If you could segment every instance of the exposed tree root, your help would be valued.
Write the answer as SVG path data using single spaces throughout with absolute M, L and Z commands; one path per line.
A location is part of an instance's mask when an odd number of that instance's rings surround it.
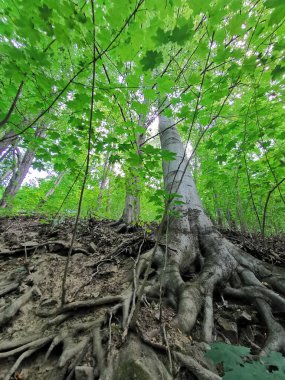
M 27 350 L 28 349 L 30 350 L 35 348 L 36 349 L 39 347 L 41 347 L 47 343 L 52 339 L 52 337 L 49 337 L 45 338 L 40 338 L 32 341 L 28 343 L 9 351 L 4 352 L 0 353 L 0 358 L 5 358 L 19 353 Z
M 101 326 L 97 327 L 95 327 L 93 331 L 93 355 L 96 360 L 97 364 L 97 370 L 98 374 L 103 372 L 106 366 L 104 351 L 104 349 L 102 343 L 102 339 L 100 331 L 100 328 Z
M 28 273 L 26 269 L 26 268 L 23 267 L 23 271 L 13 271 L 8 274 L 9 275 L 4 275 L 0 276 L 0 297 L 2 297 L 7 294 L 14 291 L 15 290 L 20 286 L 22 280 L 26 277 Z
M 10 380 L 10 379 L 14 372 L 18 369 L 21 364 L 26 358 L 30 356 L 48 343 L 52 338 L 53 337 L 48 337 L 46 338 L 39 339 L 31 343 L 29 347 L 29 348 L 22 353 L 16 361 L 12 367 L 8 372 L 5 377 L 4 380 Z
M 20 284 L 17 282 L 13 282 L 15 283 L 6 284 L 8 285 L 2 285 L 2 287 L 0 283 L 1 290 L 0 288 L 0 297 L 1 297 L 15 290 L 19 287 Z
M 72 362 L 69 366 L 68 369 L 68 373 L 69 373 L 66 379 L 69 380 L 71 380 L 75 371 L 76 366 L 81 363 L 88 349 L 89 343 L 91 339 L 91 337 L 84 337 L 86 338 L 81 341 L 80 348 L 79 345 L 77 346 L 78 352 L 75 356 L 74 360 Z
M 51 319 L 46 322 L 46 327 L 55 326 L 59 325 L 65 321 L 67 319 L 72 316 L 72 313 L 66 313 L 64 314 L 60 314 L 57 316 Z
M 33 252 L 39 248 L 46 247 L 48 248 L 54 246 L 58 246 L 63 248 L 56 253 L 60 253 L 65 256 L 66 256 L 69 249 L 69 247 L 67 243 L 63 241 L 55 240 L 50 240 L 45 242 L 37 244 L 33 244 L 32 246 L 28 246 L 24 245 L 24 246 L 14 250 L 10 251 L 6 251 L 2 252 L 0 250 L 0 258 L 4 258 L 4 259 L 10 256 L 14 256 L 15 257 L 20 256 L 24 253 L 31 252 Z M 85 249 L 80 247 L 75 247 L 72 249 L 72 253 L 81 253 L 87 256 L 91 255 L 92 254 Z
M 38 309 L 37 314 L 42 317 L 48 317 L 61 314 L 70 312 L 71 311 L 75 311 L 81 309 L 93 308 L 95 307 L 102 306 L 119 302 L 123 301 L 123 300 L 122 296 L 108 296 L 106 297 L 93 300 L 80 301 L 69 303 L 58 309 L 50 311 L 39 310 Z
M 183 354 L 179 352 L 174 352 L 174 357 L 177 359 L 185 366 L 196 376 L 198 380 L 221 380 L 222 378 L 202 366 L 195 360 L 188 355 L 188 356 Z
M 6 323 L 13 318 L 24 304 L 27 303 L 34 294 L 38 294 L 38 291 L 36 287 L 33 287 L 25 293 L 15 301 L 8 307 L 1 312 L 0 315 L 0 326 L 4 325 Z
M 8 357 L 15 354 L 15 353 L 20 352 L 26 348 L 29 348 L 28 344 L 32 344 L 41 336 L 37 335 L 33 335 L 29 336 L 11 341 L 6 341 L 1 343 L 0 348 L 0 358 L 3 358 Z M 12 349 L 17 349 L 17 348 L 20 348 L 19 352 Z M 13 350 L 11 351 L 8 350 Z
M 75 357 L 82 352 L 82 351 L 89 342 L 90 338 L 88 337 L 84 337 L 79 340 L 79 342 L 74 342 L 74 340 L 70 337 L 66 337 L 63 341 L 63 351 L 59 359 L 58 364 L 58 368 L 62 368 L 66 365 L 69 360 Z
M 285 312 L 285 300 L 283 296 L 283 270 L 278 270 L 253 258 L 249 255 L 239 251 L 213 230 L 197 238 L 192 235 L 190 241 L 196 241 L 192 260 L 185 261 L 185 252 L 183 247 L 172 243 L 166 244 L 162 237 L 155 248 L 140 255 L 140 245 L 137 259 L 133 260 L 132 279 L 129 285 L 121 294 L 86 300 L 71 302 L 58 309 L 38 310 L 37 315 L 48 319 L 42 328 L 49 330 L 49 335 L 43 338 L 41 334 L 3 342 L 0 346 L 0 358 L 20 355 L 5 376 L 5 380 L 9 380 L 25 359 L 47 346 L 45 361 L 51 360 L 54 349 L 61 350 L 56 366 L 47 378 L 62 379 L 73 379 L 75 369 L 84 359 L 89 352 L 93 360 L 95 378 L 114 380 L 127 378 L 130 367 L 135 375 L 144 374 L 145 378 L 151 380 L 163 375 L 165 379 L 179 378 L 179 368 L 186 368 L 200 380 L 217 380 L 221 378 L 202 362 L 196 359 L 187 348 L 176 344 L 169 335 L 169 328 L 178 328 L 187 335 L 200 323 L 200 339 L 204 342 L 211 342 L 214 336 L 215 326 L 215 293 L 222 292 L 226 299 L 238 298 L 253 305 L 260 314 L 267 328 L 268 334 L 265 344 L 261 349 L 261 355 L 271 350 L 285 351 L 285 334 L 283 326 L 273 316 L 274 311 Z M 170 301 L 177 311 L 176 317 L 170 325 L 162 322 L 158 340 L 147 336 L 134 314 L 139 312 L 138 300 L 143 301 L 144 294 Z M 24 304 L 30 300 L 37 289 L 32 288 L 16 300 L 0 314 L 0 325 L 4 325 L 12 319 Z M 94 309 L 100 309 L 100 316 L 86 323 L 78 325 L 71 321 L 76 315 L 76 311 L 94 313 Z M 164 314 L 160 309 L 159 319 L 161 323 Z M 140 360 L 135 359 L 137 355 L 143 355 Z M 7 284 L 20 284 L 15 281 Z M 168 257 L 165 261 L 165 251 Z
M 185 282 L 182 279 L 182 272 L 180 268 L 179 253 L 176 253 L 175 258 L 169 256 L 164 278 L 164 290 L 169 299 L 173 299 L 173 293 L 178 299 L 177 321 L 179 328 L 186 332 L 190 332 L 195 325 L 199 314 L 202 310 L 204 316 L 201 334 L 201 339 L 206 342 L 211 342 L 213 337 L 214 319 L 213 296 L 215 290 L 225 287 L 228 281 L 236 275 L 242 279 L 238 288 L 226 287 L 224 291 L 225 296 L 240 297 L 255 304 L 268 329 L 268 338 L 263 352 L 271 350 L 285 351 L 285 330 L 273 317 L 271 308 L 284 312 L 285 298 L 267 287 L 255 277 L 254 272 L 263 279 L 264 274 L 271 272 L 270 283 L 280 290 L 283 289 L 282 269 L 278 270 L 253 258 L 243 252 L 240 260 L 236 261 L 236 249 L 216 232 L 210 232 L 206 237 L 204 233 L 199 245 L 203 256 L 202 266 L 200 262 L 200 271 L 194 280 Z M 159 264 L 158 272 L 162 270 L 162 264 L 159 253 L 154 260 Z M 157 293 L 157 285 L 146 291 L 153 296 Z

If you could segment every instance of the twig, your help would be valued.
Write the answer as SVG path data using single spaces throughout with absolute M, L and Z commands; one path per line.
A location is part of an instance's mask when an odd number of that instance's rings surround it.
M 275 185 L 268 193 L 265 204 L 263 213 L 262 228 L 262 234 L 264 238 L 265 233 L 266 215 L 268 205 L 271 195 L 274 191 L 277 188 L 285 181 L 285 177 Z
M 162 323 L 162 328 L 164 340 L 167 348 L 168 359 L 169 361 L 169 367 L 171 368 L 169 368 L 171 376 L 173 373 L 173 365 L 171 352 L 169 344 L 165 327 L 165 323 Z
M 103 306 L 108 304 L 112 304 L 118 302 L 122 302 L 122 296 L 107 296 L 105 297 L 93 300 L 89 300 L 73 302 L 68 304 L 66 304 L 58 309 L 48 312 L 42 311 L 38 311 L 37 314 L 38 315 L 42 317 L 48 317 L 65 313 L 76 310 L 96 307 L 97 306 Z
M 137 288 L 137 282 L 139 279 L 137 275 L 137 271 L 136 271 L 139 261 L 141 253 L 142 247 L 144 243 L 145 239 L 145 230 L 144 232 L 144 237 L 142 242 L 139 248 L 138 254 L 136 259 L 134 263 L 133 272 L 133 289 L 132 300 L 132 304 L 131 308 L 124 331 L 122 335 L 122 340 L 124 341 L 128 333 L 129 327 L 135 310 L 136 304 Z
M 93 35 L 93 51 L 92 74 L 92 88 L 91 95 L 90 114 L 89 121 L 88 140 L 88 144 L 86 162 L 86 167 L 82 185 L 81 189 L 80 196 L 76 218 L 73 232 L 65 266 L 62 283 L 62 287 L 61 304 L 64 305 L 66 301 L 66 283 L 69 265 L 70 260 L 74 242 L 76 237 L 83 199 L 86 184 L 89 171 L 90 159 L 91 148 L 92 142 L 92 137 L 93 127 L 92 127 L 94 107 L 95 85 L 96 52 L 95 37 L 96 39 L 95 30 L 95 19 L 94 0 L 91 0 L 92 15 Z
M 18 100 L 21 94 L 23 85 L 24 85 L 24 81 L 21 81 L 21 82 L 15 97 L 13 101 L 7 114 L 1 122 L 0 120 L 0 127 L 7 123 L 9 120 L 12 114 Z M 14 137 L 13 135 L 12 137 Z
M 111 308 L 108 324 L 109 328 L 109 332 L 108 347 L 108 354 L 111 350 L 112 340 L 112 321 L 113 313 Z
M 135 16 L 142 4 L 143 4 L 144 0 L 140 0 L 133 12 L 131 14 L 125 22 L 121 29 L 118 32 L 105 49 L 96 57 L 95 57 L 78 71 L 67 83 L 50 104 L 47 108 L 38 115 L 30 124 L 21 131 L 10 137 L 14 138 L 22 134 L 27 130 L 37 123 L 39 119 L 43 117 L 46 113 L 50 111 L 50 110 L 59 99 L 66 91 L 69 86 L 73 83 L 76 78 L 92 64 L 94 64 L 111 49 L 116 40 L 117 40 L 127 26 L 131 20 Z M 4 138 L 0 140 L 2 142 L 8 138 Z

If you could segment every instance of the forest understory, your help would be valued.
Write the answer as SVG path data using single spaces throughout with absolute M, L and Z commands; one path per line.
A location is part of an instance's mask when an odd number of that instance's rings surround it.
M 42 217 L 1 217 L 0 230 L 0 318 L 1 332 L 0 355 L 0 378 L 5 380 L 14 379 L 95 379 L 162 379 L 220 379 L 224 374 L 222 365 L 215 366 L 203 356 L 208 347 L 202 335 L 204 320 L 203 312 L 199 312 L 197 320 L 191 332 L 185 333 L 179 327 L 175 318 L 177 313 L 175 304 L 164 297 L 162 284 L 158 298 L 145 288 L 140 303 L 135 301 L 140 298 L 139 278 L 143 278 L 144 269 L 140 269 L 141 263 L 155 245 L 156 225 L 151 226 L 125 229 L 120 224 L 107 220 L 98 221 L 92 218 L 80 221 L 76 242 L 73 247 L 67 281 L 67 295 L 65 304 L 61 306 L 62 279 L 74 223 L 73 219 L 66 219 L 55 225 Z M 213 297 L 213 341 L 250 347 L 252 355 L 260 355 L 268 338 L 268 329 L 257 311 L 253 298 L 239 299 L 221 290 Z M 260 235 L 222 229 L 221 233 L 239 248 L 264 262 L 285 267 L 285 235 L 280 235 L 263 239 Z M 273 313 L 275 322 L 284 326 L 284 309 L 274 306 Z M 148 271 L 147 277 L 148 283 L 160 275 L 157 267 L 153 264 Z M 191 286 L 198 274 L 194 272 L 182 275 L 184 282 Z M 264 287 L 270 290 L 270 285 L 263 280 Z

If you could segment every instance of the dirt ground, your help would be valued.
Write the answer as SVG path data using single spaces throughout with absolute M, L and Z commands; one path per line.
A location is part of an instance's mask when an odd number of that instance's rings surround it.
M 0 379 L 4 379 L 20 354 L 5 356 L 2 346 L 8 342 L 30 336 L 46 337 L 57 334 L 59 326 L 51 317 L 43 318 L 39 310 L 52 310 L 60 306 L 62 280 L 66 258 L 72 234 L 74 221 L 69 218 L 55 225 L 41 217 L 18 217 L 0 218 L 0 315 L 20 297 L 34 286 L 37 290 L 28 301 L 22 305 L 15 316 L 0 326 Z M 138 228 L 132 231 L 123 231 L 108 220 L 85 219 L 80 222 L 76 242 L 73 249 L 67 280 L 67 303 L 89 300 L 118 295 L 127 289 L 131 280 L 134 263 L 138 254 L 149 250 L 154 244 L 154 227 Z M 251 305 L 243 306 L 217 295 L 215 302 L 215 340 L 229 343 L 250 346 L 253 352 L 259 350 L 266 338 L 265 329 Z M 281 235 L 264 239 L 258 234 L 242 234 L 237 231 L 223 230 L 222 233 L 230 240 L 255 256 L 271 263 L 285 266 L 285 237 Z M 25 360 L 13 373 L 11 379 L 50 379 L 48 374 L 56 364 L 60 355 L 60 350 L 55 348 L 47 361 L 43 361 L 48 345 Z M 155 345 L 162 345 L 160 310 L 156 300 L 144 299 L 140 312 L 138 322 L 142 335 Z M 190 336 L 185 336 L 171 323 L 175 315 L 175 309 L 162 302 L 162 320 L 168 332 L 168 341 L 177 347 L 199 341 L 199 322 Z M 108 309 L 106 305 L 95 309 L 91 307 L 78 310 L 61 323 L 60 327 L 66 330 L 77 325 L 84 325 L 102 317 Z M 106 338 L 104 344 L 120 346 L 122 332 L 115 320 L 106 325 Z M 81 365 L 94 366 L 94 360 L 89 351 L 81 358 Z M 10 283 L 18 284 L 13 289 L 2 295 L 8 276 Z M 282 315 L 276 315 L 277 320 L 282 320 Z

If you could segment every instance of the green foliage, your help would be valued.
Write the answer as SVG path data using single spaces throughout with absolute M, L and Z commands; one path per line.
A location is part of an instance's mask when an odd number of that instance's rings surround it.
M 142 63 L 143 70 L 147 71 L 148 70 L 152 70 L 158 66 L 159 66 L 159 64 L 163 62 L 163 57 L 161 52 L 155 51 L 147 51 L 145 55 L 146 56 L 141 59 L 141 65 Z
M 224 224 L 258 230 L 268 193 L 284 175 L 284 119 L 284 58 L 285 8 L 283 0 L 263 0 L 256 2 L 239 0 L 195 1 L 176 0 L 168 1 L 145 0 L 137 10 L 138 2 L 134 0 L 98 0 L 95 11 L 97 57 L 101 51 L 100 59 L 96 59 L 96 80 L 91 142 L 91 166 L 82 210 L 84 215 L 95 209 L 100 190 L 106 156 L 109 162 L 108 179 L 97 216 L 116 218 L 120 216 L 124 203 L 125 189 L 130 187 L 130 170 L 139 177 L 142 219 L 149 220 L 162 214 L 167 196 L 157 193 L 163 188 L 161 162 L 171 163 L 175 156 L 172 152 L 160 150 L 156 129 L 151 124 L 157 114 L 155 108 L 167 98 L 172 106 L 162 105 L 164 115 L 174 118 L 183 140 L 190 139 L 196 154 L 190 162 L 203 202 L 212 218 L 216 220 L 219 213 Z M 38 205 L 59 173 L 66 170 L 67 175 L 42 207 L 43 213 L 56 214 L 70 188 L 72 188 L 60 212 L 74 213 L 77 207 L 87 155 L 91 92 L 93 32 L 90 1 L 82 4 L 65 0 L 47 0 L 36 4 L 30 0 L 0 0 L 0 76 L 0 121 L 5 117 L 18 90 L 20 83 L 24 81 L 22 92 L 8 123 L 1 127 L 0 138 L 12 131 L 21 134 L 15 143 L 22 153 L 30 149 L 36 152 L 33 169 L 53 171 L 54 178 L 41 181 L 39 187 L 28 185 L 23 187 L 13 201 L 13 212 L 37 210 Z M 277 232 L 285 228 L 283 214 L 285 210 L 284 183 L 271 194 L 267 212 L 267 233 Z M 17 156 L 11 151 L 0 163 L 0 178 L 16 167 Z M 35 129 L 45 127 L 45 137 L 35 138 Z M 141 146 L 135 146 L 140 134 L 145 134 L 146 142 Z M 147 131 L 138 120 L 143 114 Z M 5 188 L 10 176 L 0 183 Z M 177 198 L 175 205 L 179 208 L 181 200 Z
M 235 380 L 242 379 L 247 380 L 264 379 L 280 380 L 285 379 L 285 359 L 280 353 L 274 352 L 269 353 L 268 355 L 257 358 L 253 358 L 250 354 L 250 349 L 242 346 L 237 346 L 229 345 L 221 342 L 219 343 L 215 343 L 211 345 L 211 349 L 207 352 L 206 356 L 216 364 L 221 363 L 223 366 L 224 375 L 223 380 Z

